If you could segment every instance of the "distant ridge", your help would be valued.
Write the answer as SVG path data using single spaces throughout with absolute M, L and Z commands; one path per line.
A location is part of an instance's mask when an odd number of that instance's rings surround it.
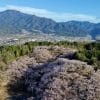
M 30 15 L 19 12 L 21 11 L 11 10 L 5 10 L 7 11 L 0 12 L 0 35 L 11 34 L 23 34 L 23 31 L 21 30 L 26 30 L 26 31 L 34 33 L 35 30 L 39 30 L 37 31 L 47 34 L 51 34 L 64 35 L 69 36 L 84 37 L 88 35 L 92 36 L 93 39 L 96 39 L 96 37 L 100 36 L 100 23 L 97 23 L 97 24 L 84 21 L 83 22 L 79 21 L 75 21 L 61 22 L 56 22 L 51 19 L 40 17 L 38 17 L 34 15 Z

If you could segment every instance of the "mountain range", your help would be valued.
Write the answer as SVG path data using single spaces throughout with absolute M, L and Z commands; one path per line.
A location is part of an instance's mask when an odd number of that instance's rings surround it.
M 7 11 L 0 12 L 0 35 L 13 34 L 23 34 L 23 30 L 29 32 L 33 33 L 33 35 L 36 31 L 38 35 L 38 31 L 39 32 L 47 34 L 51 34 L 64 35 L 69 36 L 84 37 L 88 35 L 89 35 L 94 39 L 96 39 L 96 37 L 100 36 L 100 23 L 94 23 L 83 21 L 84 22 L 79 21 L 75 21 L 61 22 L 57 22 L 51 19 L 46 18 L 42 17 L 40 17 L 33 15 L 26 14 L 19 11 L 13 10 L 5 10 Z

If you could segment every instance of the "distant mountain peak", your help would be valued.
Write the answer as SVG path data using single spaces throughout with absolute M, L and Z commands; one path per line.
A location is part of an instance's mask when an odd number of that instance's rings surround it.
M 51 19 L 46 18 L 38 17 L 34 15 L 30 15 L 23 13 L 19 11 L 13 10 L 7 10 L 0 13 L 0 34 L 16 34 L 21 33 L 22 35 L 22 31 L 23 29 L 32 33 L 34 33 L 34 30 L 38 30 L 46 34 L 50 33 L 51 34 L 57 34 L 62 35 L 62 34 L 67 36 L 80 37 L 84 37 L 88 35 L 91 35 L 95 40 L 95 38 L 99 33 L 100 35 L 100 24 L 96 24 L 84 21 L 83 22 L 77 21 L 61 22 L 56 22 Z
M 21 12 L 17 10 L 13 10 L 7 9 L 9 10 L 6 10 L 0 13 L 21 13 Z

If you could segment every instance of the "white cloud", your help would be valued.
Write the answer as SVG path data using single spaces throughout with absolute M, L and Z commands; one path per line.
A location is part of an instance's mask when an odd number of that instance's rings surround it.
M 0 6 L 0 11 L 3 11 L 8 9 L 12 10 L 16 10 L 20 11 L 24 13 L 35 15 L 42 17 L 50 18 L 58 22 L 65 21 L 63 22 L 73 20 L 81 21 L 85 21 L 96 22 L 94 23 L 99 22 L 100 22 L 100 19 L 94 16 L 87 15 L 83 14 L 79 14 L 67 13 L 60 13 L 52 12 L 44 9 L 40 9 L 29 7 L 17 6 L 7 5 L 9 6 L 1 7 Z

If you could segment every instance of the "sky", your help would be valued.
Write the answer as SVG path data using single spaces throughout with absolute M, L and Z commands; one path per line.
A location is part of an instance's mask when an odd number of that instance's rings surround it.
M 0 0 L 0 11 L 3 11 L 8 9 L 13 10 L 17 10 L 22 12 L 25 13 L 39 16 L 40 17 L 45 17 L 50 18 L 58 22 L 63 22 L 72 20 L 83 21 L 88 21 L 93 22 L 95 23 L 100 22 L 100 0 Z

